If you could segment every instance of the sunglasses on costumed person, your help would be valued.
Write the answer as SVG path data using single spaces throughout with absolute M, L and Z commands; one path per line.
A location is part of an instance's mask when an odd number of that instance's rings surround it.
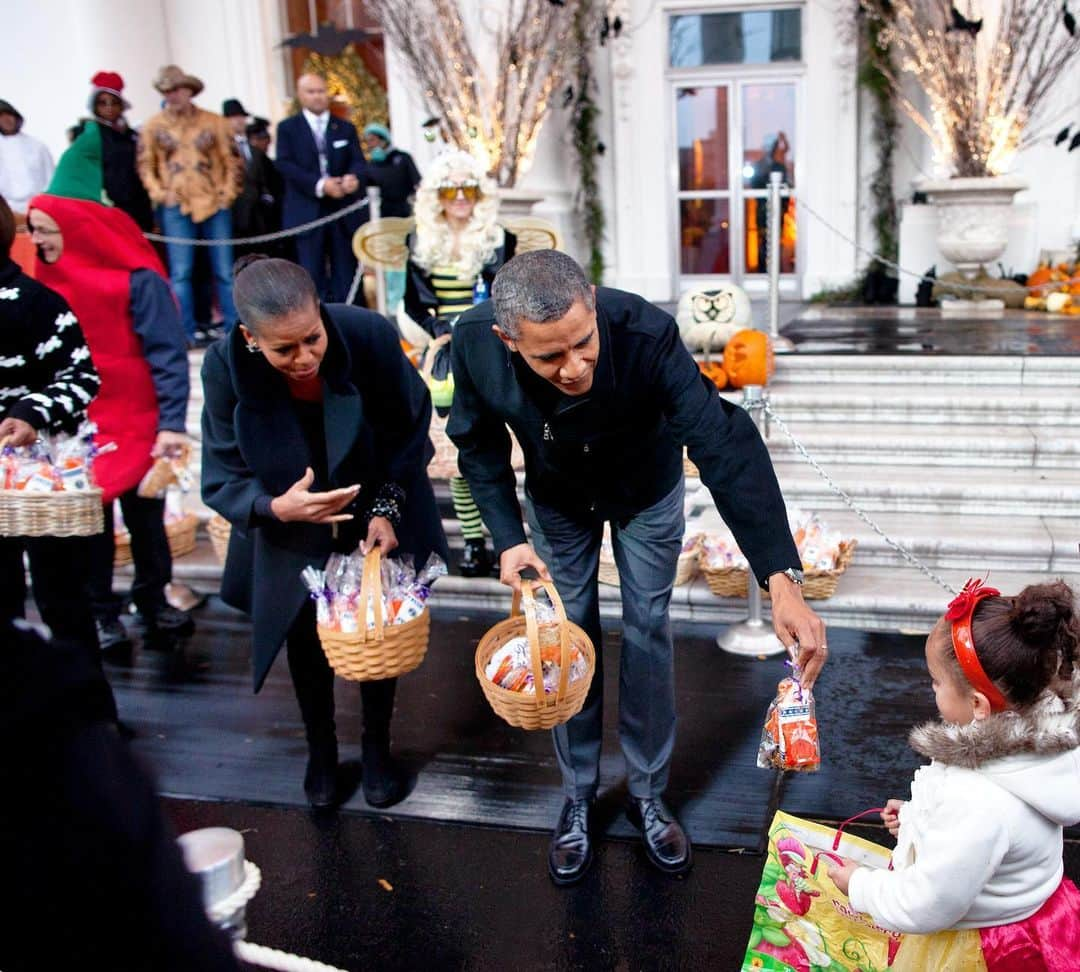
M 481 197 L 481 193 L 478 183 L 472 182 L 467 183 L 455 184 L 444 184 L 439 186 L 437 190 L 439 199 L 448 202 L 456 199 L 459 191 L 467 201 L 474 202 Z

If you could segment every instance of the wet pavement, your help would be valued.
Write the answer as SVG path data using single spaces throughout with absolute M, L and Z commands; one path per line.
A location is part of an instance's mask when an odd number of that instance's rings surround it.
M 249 939 L 352 969 L 737 969 L 749 934 L 767 827 L 776 808 L 833 823 L 903 793 L 918 760 L 904 743 L 908 729 L 934 712 L 919 637 L 832 630 L 830 661 L 816 691 L 824 764 L 817 775 L 783 775 L 754 765 L 761 721 L 784 667 L 781 659 L 736 658 L 717 649 L 714 630 L 677 630 L 676 661 L 679 731 L 668 794 L 695 843 L 695 867 L 686 878 L 672 879 L 651 869 L 625 816 L 613 705 L 606 712 L 597 862 L 581 886 L 558 890 L 547 879 L 545 849 L 562 798 L 548 734 L 514 730 L 491 713 L 474 679 L 472 649 L 494 617 L 467 618 L 435 612 L 431 647 L 422 667 L 400 680 L 394 727 L 395 749 L 416 776 L 411 796 L 387 812 L 370 809 L 357 793 L 338 814 L 308 812 L 300 786 L 307 752 L 283 657 L 260 695 L 252 696 L 245 620 L 212 598 L 193 638 L 163 652 L 138 645 L 128 659 L 110 659 L 106 666 L 124 719 L 138 734 L 131 744 L 157 776 L 177 832 L 204 826 L 228 826 L 244 832 L 248 856 L 263 869 L 263 887 L 249 908 Z M 358 773 L 360 718 L 357 687 L 338 682 L 339 735 L 354 778 Z M 606 633 L 606 689 L 615 692 L 618 633 Z M 1067 846 L 1067 874 L 1080 879 L 1080 845 Z M 882 827 L 857 829 L 857 833 L 887 844 Z
M 792 340 L 798 352 L 838 354 L 1003 355 L 1080 355 L 1080 318 L 1034 311 L 1005 310 L 994 312 L 974 311 L 953 315 L 939 309 L 902 307 L 828 307 L 806 307 L 794 319 L 782 324 L 780 333 Z

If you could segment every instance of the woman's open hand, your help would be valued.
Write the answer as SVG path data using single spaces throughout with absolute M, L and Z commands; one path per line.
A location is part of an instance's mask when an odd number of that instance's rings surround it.
M 313 469 L 307 467 L 303 476 L 284 493 L 271 501 L 271 509 L 276 518 L 284 522 L 302 522 L 329 524 L 353 520 L 353 515 L 341 513 L 356 497 L 361 488 L 359 484 L 323 492 L 309 492 L 314 479 Z

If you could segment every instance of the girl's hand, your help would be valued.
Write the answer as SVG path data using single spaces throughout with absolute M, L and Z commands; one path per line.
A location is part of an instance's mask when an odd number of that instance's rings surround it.
M 899 811 L 905 802 L 897 799 L 890 799 L 887 802 L 881 816 L 886 828 L 893 837 L 897 837 L 900 828 Z
M 308 492 L 314 480 L 313 470 L 308 466 L 303 476 L 285 493 L 271 500 L 271 510 L 281 522 L 307 522 L 321 524 L 329 524 L 351 520 L 354 516 L 340 512 L 355 499 L 360 489 L 359 484 L 324 492 Z
M 384 558 L 399 545 L 391 521 L 383 517 L 373 517 L 369 523 L 369 528 L 366 539 L 360 545 L 361 552 L 366 555 L 372 549 L 377 546 Z
M 847 860 L 841 866 L 830 861 L 828 868 L 828 873 L 836 888 L 846 895 L 848 894 L 850 880 L 853 873 L 858 869 L 859 865 Z

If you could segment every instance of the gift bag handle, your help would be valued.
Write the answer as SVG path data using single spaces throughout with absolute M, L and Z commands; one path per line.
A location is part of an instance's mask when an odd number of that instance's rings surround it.
M 562 601 L 553 583 L 542 580 L 522 580 L 520 590 L 515 590 L 512 598 L 511 618 L 524 613 L 534 679 L 534 693 L 538 709 L 545 705 L 541 646 L 534 594 L 534 590 L 545 589 L 556 611 L 560 639 L 560 677 L 554 701 L 556 705 L 563 699 L 569 680 L 570 644 L 568 621 Z
M 363 566 L 359 597 L 357 625 L 362 641 L 380 642 L 384 640 L 384 628 L 381 565 L 381 549 L 375 545 L 365 556 Z M 370 629 L 367 624 L 367 603 L 371 601 L 374 626 Z
M 439 349 L 443 347 L 449 343 L 452 336 L 449 332 L 431 340 L 428 345 L 425 351 L 421 366 L 420 373 L 426 384 L 431 377 L 435 357 Z
M 810 870 L 811 875 L 816 874 L 819 858 L 825 857 L 840 865 L 844 863 L 842 858 L 837 854 L 843 835 L 844 828 L 849 824 L 871 814 L 881 814 L 885 812 L 885 807 L 875 807 L 863 811 L 838 824 L 832 847 L 832 852 L 822 851 L 814 855 Z M 893 870 L 890 859 L 889 870 Z

